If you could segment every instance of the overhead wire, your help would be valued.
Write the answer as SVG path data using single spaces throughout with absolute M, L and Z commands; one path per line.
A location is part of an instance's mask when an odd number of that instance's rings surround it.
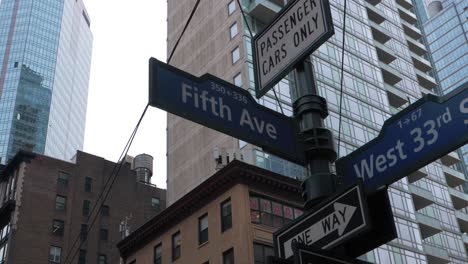
M 129 150 L 143 118 L 150 104 L 147 104 L 143 112 L 126 145 L 119 158 L 119 162 L 115 163 L 110 175 L 107 180 L 94 205 L 88 217 L 86 222 L 89 226 L 85 230 L 86 234 L 91 230 L 99 215 L 99 213 L 107 198 L 119 173 L 122 166 L 125 161 L 125 157 Z M 68 263 L 72 263 L 82 246 L 85 241 L 89 238 L 88 234 L 83 240 L 82 238 L 80 242 L 81 235 L 81 229 L 73 244 L 68 251 L 65 258 L 63 263 L 66 264 L 69 257 L 72 256 Z M 80 241 L 79 245 L 75 251 L 74 255 L 70 255 L 78 241 Z M 99 209 L 94 216 L 90 224 L 88 223 L 97 207 Z M 109 187 L 106 193 L 106 188 L 110 183 Z M 102 197 L 102 202 L 99 203 L 99 201 Z
M 147 104 L 138 122 L 122 152 L 119 158 L 119 163 L 116 163 L 101 192 L 86 221 L 88 223 L 96 208 L 99 208 L 92 221 L 85 231 L 88 233 L 91 229 L 97 219 L 97 217 L 109 194 L 120 170 L 125 160 L 124 158 L 127 154 L 129 150 L 137 131 L 146 112 L 150 104 Z M 200 1 L 201 0 L 197 0 L 185 25 L 182 32 L 177 41 L 171 52 L 167 62 L 169 64 L 175 52 L 193 17 L 199 5 Z M 66 264 L 71 252 L 73 252 L 73 249 L 82 236 L 79 232 L 71 248 L 69 249 L 67 254 L 63 263 Z M 71 264 L 81 248 L 83 244 L 87 240 L 88 236 L 81 240 L 79 245 L 76 250 L 69 262 Z M 107 186 L 110 182 L 110 185 L 101 203 L 98 203 L 105 191 Z
M 344 0 L 343 13 L 344 11 L 343 18 L 343 27 L 342 48 L 341 69 L 340 91 L 339 112 L 339 120 L 338 133 L 337 156 L 340 157 L 341 136 L 342 118 L 342 111 L 343 91 L 344 71 L 344 67 L 345 45 L 346 26 L 347 4 L 347 0 Z
M 173 48 L 168 59 L 167 60 L 167 64 L 170 64 L 170 62 L 178 46 L 181 39 L 189 25 L 197 9 L 200 2 L 200 0 L 197 0 L 197 1 L 192 9 L 192 10 L 188 19 L 181 33 L 181 34 L 176 42 L 175 46 Z

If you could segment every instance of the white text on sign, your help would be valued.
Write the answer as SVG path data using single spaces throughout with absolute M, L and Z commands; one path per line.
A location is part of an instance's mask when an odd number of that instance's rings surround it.
M 235 120 L 240 126 L 250 128 L 251 131 L 262 135 L 265 135 L 274 140 L 277 140 L 277 129 L 273 124 L 266 122 L 259 117 L 253 115 L 245 108 L 242 109 L 241 113 L 233 114 L 230 106 L 223 101 L 223 97 L 215 95 L 206 90 L 199 92 L 198 88 L 182 82 L 181 89 L 181 99 L 184 104 L 188 104 L 197 109 L 200 109 L 210 114 L 215 117 L 232 122 L 234 116 L 239 116 L 239 120 Z M 230 96 L 236 97 L 238 94 L 230 94 Z M 229 91 L 225 93 L 230 93 Z

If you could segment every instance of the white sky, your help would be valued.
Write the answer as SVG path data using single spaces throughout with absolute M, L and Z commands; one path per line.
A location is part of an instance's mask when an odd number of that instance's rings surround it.
M 148 101 L 148 61 L 150 57 L 154 57 L 162 61 L 166 61 L 166 27 L 167 5 L 166 0 L 136 0 L 132 1 L 114 0 L 84 0 L 88 12 L 91 20 L 91 30 L 94 36 L 92 61 L 88 100 L 87 116 L 84 151 L 107 159 L 116 162 L 122 152 Z M 149 107 L 128 154 L 133 156 L 143 153 L 151 154 L 154 158 L 154 165 L 152 182 L 162 188 L 166 188 L 166 113 L 153 107 Z

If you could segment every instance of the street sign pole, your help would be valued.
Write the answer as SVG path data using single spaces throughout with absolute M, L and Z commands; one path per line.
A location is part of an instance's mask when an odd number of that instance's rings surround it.
M 306 202 L 306 208 L 309 208 L 324 198 L 332 194 L 335 190 L 336 175 L 331 173 L 331 164 L 337 157 L 333 141 L 333 136 L 330 130 L 324 127 L 324 119 L 328 114 L 326 99 L 317 95 L 317 91 L 314 79 L 313 68 L 311 60 L 308 57 L 297 64 L 294 72 L 295 86 L 292 92 L 293 98 L 293 109 L 295 118 L 299 121 L 300 136 L 304 144 L 305 155 L 307 160 L 308 177 L 302 182 L 303 192 L 302 196 Z
M 296 85 L 292 90 L 294 116 L 299 122 L 300 128 L 299 137 L 305 148 L 306 164 L 308 171 L 308 176 L 303 183 L 303 197 L 306 202 L 306 209 L 334 192 L 336 176 L 331 173 L 331 164 L 336 158 L 332 133 L 324 127 L 323 120 L 328 114 L 326 103 L 325 99 L 317 95 L 317 90 L 315 86 L 312 66 L 309 57 L 312 52 L 317 49 L 334 34 L 333 24 L 328 0 L 294 0 L 289 2 L 273 20 L 273 21 L 254 37 L 252 45 L 253 51 L 254 68 L 256 83 L 256 97 L 260 98 L 293 69 Z

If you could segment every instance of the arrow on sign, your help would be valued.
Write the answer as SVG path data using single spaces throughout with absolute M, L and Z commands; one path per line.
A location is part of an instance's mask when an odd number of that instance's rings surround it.
M 293 249 L 292 244 L 298 243 L 307 245 L 311 245 L 315 242 L 321 239 L 335 231 L 338 230 L 338 235 L 341 236 L 348 225 L 357 208 L 353 206 L 340 203 L 336 202 L 333 206 L 335 211 L 291 239 L 285 242 L 285 255 L 293 255 L 292 247 Z M 311 234 L 315 234 L 312 238 Z
M 367 210 L 367 204 L 363 196 L 361 186 L 358 184 L 342 192 L 322 203 L 287 225 L 274 233 L 275 255 L 282 258 L 287 259 L 294 255 L 293 248 L 294 243 L 301 244 L 323 249 L 328 249 L 335 247 L 361 232 L 369 228 L 369 224 Z

